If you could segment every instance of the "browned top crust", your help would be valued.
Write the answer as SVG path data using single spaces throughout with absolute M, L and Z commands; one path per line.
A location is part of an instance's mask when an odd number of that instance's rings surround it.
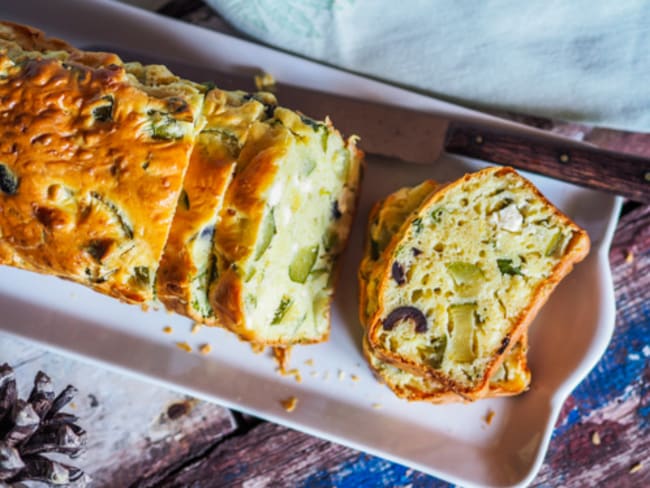
M 167 97 L 150 95 L 115 55 L 87 55 L 30 28 L 5 23 L 1 25 L 0 60 L 0 159 L 3 187 L 0 193 L 0 263 L 51 274 L 83 283 L 105 293 L 129 302 L 143 303 L 152 298 L 152 282 L 169 228 L 194 139 L 195 120 L 200 103 L 200 92 L 193 87 L 184 93 L 172 89 Z M 51 49 L 63 49 L 63 53 L 40 54 Z

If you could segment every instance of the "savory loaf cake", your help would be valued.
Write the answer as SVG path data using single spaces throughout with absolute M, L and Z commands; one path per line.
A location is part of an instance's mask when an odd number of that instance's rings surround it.
M 205 125 L 198 136 L 195 144 L 172 226 L 158 273 L 157 282 L 157 296 L 167 309 L 187 316 L 199 322 L 214 325 L 216 319 L 208 299 L 208 288 L 216 266 L 213 251 L 215 229 L 225 194 L 234 173 L 241 148 L 245 143 L 253 122 L 267 118 L 265 104 L 243 92 L 228 92 L 213 88 L 206 95 L 203 111 Z
M 66 47 L 65 43 L 46 40 L 34 30 L 3 23 L 0 32 L 0 243 L 0 263 L 71 279 L 128 302 L 143 303 L 153 298 L 152 285 L 171 223 L 200 119 L 204 87 L 175 77 L 164 67 L 122 63 L 116 55 L 89 54 Z
M 236 174 L 226 194 L 215 236 L 216 273 L 210 287 L 210 303 L 220 323 L 247 340 L 269 345 L 284 345 L 324 341 L 329 334 L 329 304 L 333 293 L 334 265 L 348 237 L 358 190 L 362 156 L 356 148 L 354 137 L 346 142 L 329 122 L 317 122 L 286 109 L 268 105 L 269 119 L 253 123 L 239 155 Z
M 371 368 L 378 380 L 383 383 L 398 397 L 411 401 L 424 401 L 436 404 L 468 401 L 462 396 L 457 394 L 447 386 L 429 375 L 421 375 L 401 369 L 378 358 L 369 344 L 366 336 L 363 338 L 363 353 Z M 527 364 L 527 334 L 524 334 L 520 340 L 506 357 L 496 372 L 490 379 L 488 389 L 485 393 L 484 398 L 517 395 L 527 390 L 530 383 L 530 371 Z
M 430 375 L 467 399 L 481 397 L 489 387 L 489 381 L 558 282 L 589 252 L 588 235 L 554 207 L 527 181 L 510 168 L 487 168 L 468 175 L 432 194 L 409 216 L 384 252 L 377 292 L 377 309 L 369 322 L 368 339 L 375 353 L 384 361 L 420 375 Z

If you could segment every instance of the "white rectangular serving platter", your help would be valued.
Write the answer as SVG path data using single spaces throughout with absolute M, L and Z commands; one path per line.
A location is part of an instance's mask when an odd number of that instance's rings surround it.
M 559 287 L 532 326 L 530 340 L 531 390 L 517 398 L 484 400 L 468 405 L 444 405 L 412 404 L 399 400 L 373 378 L 361 355 L 356 276 L 368 212 L 372 203 L 403 185 L 414 184 L 431 177 L 443 182 L 484 166 L 475 160 L 445 156 L 433 167 L 369 159 L 360 204 L 348 250 L 343 257 L 341 275 L 334 305 L 331 338 L 326 344 L 294 348 L 290 366 L 299 368 L 303 382 L 279 375 L 269 354 L 254 354 L 249 346 L 224 330 L 204 328 L 192 335 L 190 320 L 160 311 L 145 312 L 66 281 L 0 266 L 0 330 L 41 344 L 55 350 L 230 407 L 421 470 L 463 486 L 524 486 L 532 480 L 541 464 L 563 401 L 603 354 L 613 330 L 616 309 L 607 254 L 622 200 L 539 176 L 527 175 L 547 197 L 588 231 L 592 241 L 592 252 Z M 31 24 L 77 45 L 109 45 L 154 53 L 227 70 L 247 64 L 272 73 L 280 81 L 434 112 L 484 120 L 499 126 L 511 123 L 301 59 L 274 50 L 107 0 L 23 0 L 3 3 L 0 18 Z M 195 351 L 200 344 L 209 343 L 213 351 L 207 355 L 183 352 L 174 343 L 186 340 Z M 291 396 L 299 398 L 297 408 L 290 414 L 279 403 Z M 483 419 L 490 410 L 496 413 L 490 426 Z M 169 336 L 161 331 L 168 325 L 174 329 Z

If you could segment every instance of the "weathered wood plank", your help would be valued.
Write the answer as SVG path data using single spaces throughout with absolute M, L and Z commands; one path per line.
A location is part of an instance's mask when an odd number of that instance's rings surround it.
M 606 353 L 596 368 L 576 390 L 565 405 L 544 464 L 535 483 L 541 485 L 590 486 L 603 483 L 614 483 L 618 486 L 650 486 L 650 206 L 641 206 L 625 215 L 618 226 L 610 254 L 618 308 L 616 330 Z M 593 435 L 597 432 L 600 439 L 600 445 L 593 444 Z M 630 472 L 639 461 L 642 465 L 638 472 Z
M 256 488 L 294 486 L 316 487 L 341 486 L 355 487 L 368 486 L 403 486 L 410 483 L 414 486 L 441 487 L 450 485 L 418 472 L 365 454 L 270 423 L 263 423 L 249 431 L 246 435 L 229 438 L 220 444 L 205 458 L 186 467 L 161 483 L 161 487 L 207 486 Z
M 234 431 L 236 426 L 232 413 L 222 407 L 188 397 L 44 350 L 29 343 L 0 334 L 0 362 L 7 362 L 14 367 L 22 396 L 28 395 L 33 383 L 33 377 L 39 369 L 45 371 L 52 379 L 58 391 L 68 384 L 74 384 L 79 390 L 79 394 L 67 410 L 80 417 L 79 424 L 88 431 L 88 451 L 75 460 L 75 464 L 91 475 L 95 482 L 93 486 L 128 486 L 132 484 L 147 485 L 184 463 L 190 458 L 200 455 L 222 437 Z

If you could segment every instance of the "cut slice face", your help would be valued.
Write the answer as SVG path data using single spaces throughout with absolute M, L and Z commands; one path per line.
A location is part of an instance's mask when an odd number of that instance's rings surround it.
M 333 291 L 334 265 L 343 249 L 349 233 L 357 197 L 362 157 L 352 138 L 346 142 L 329 122 L 317 122 L 278 106 L 271 109 L 273 117 L 253 124 L 239 157 L 237 172 L 226 194 L 215 237 L 216 273 L 210 289 L 210 302 L 221 323 L 247 340 L 270 345 L 283 345 L 318 342 L 327 339 L 329 331 L 329 306 Z
M 2 180 L 13 183 L 0 192 L 0 263 L 67 278 L 130 303 L 146 303 L 152 299 L 154 278 L 170 227 L 195 136 L 199 129 L 204 87 L 178 78 L 163 67 L 125 64 L 115 55 L 83 53 L 28 29 L 2 23 L 0 31 L 0 109 L 3 137 L 0 143 Z
M 385 361 L 420 375 L 430 375 L 467 398 L 482 396 L 505 356 L 519 340 L 529 323 L 555 286 L 589 251 L 588 235 L 554 207 L 527 181 L 510 168 L 489 168 L 465 177 L 430 195 L 418 209 L 412 213 L 383 254 L 375 315 L 369 321 L 369 341 L 375 353 Z
M 369 285 L 369 281 L 373 279 L 377 282 L 376 270 L 381 267 L 380 261 L 387 246 L 411 213 L 418 209 L 424 200 L 440 186 L 431 181 L 426 181 L 416 187 L 400 189 L 375 205 L 370 213 L 365 247 L 359 273 L 360 299 L 360 321 L 365 330 L 376 306 L 376 286 Z M 425 401 L 438 404 L 463 401 L 467 400 L 457 394 L 446 385 L 430 376 L 415 374 L 384 361 L 374 353 L 364 333 L 363 346 L 364 355 L 377 378 L 388 386 L 398 397 L 411 401 Z M 526 390 L 530 382 L 530 372 L 527 365 L 527 333 L 506 357 L 503 363 L 492 377 L 486 397 L 519 394 Z M 439 341 L 429 350 L 433 361 L 441 361 L 447 345 L 445 341 Z M 474 269 L 461 266 L 456 271 L 458 280 L 468 279 L 475 273 Z M 414 255 L 424 251 L 415 248 Z

